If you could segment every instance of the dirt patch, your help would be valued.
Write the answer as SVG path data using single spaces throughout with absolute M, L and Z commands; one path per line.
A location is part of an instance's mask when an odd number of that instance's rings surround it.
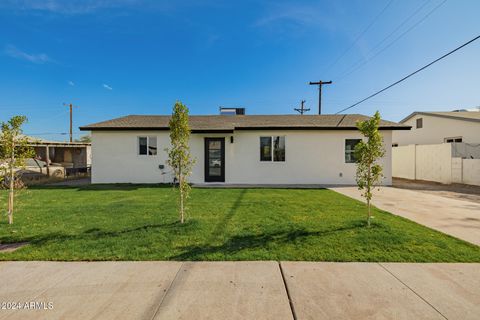
M 15 251 L 29 244 L 27 243 L 29 242 L 20 242 L 18 243 L 14 243 L 0 244 L 0 253 L 7 253 Z
M 393 187 L 402 189 L 415 190 L 425 193 L 433 194 L 445 197 L 450 198 L 461 200 L 472 201 L 470 202 L 480 203 L 480 186 L 469 185 L 463 184 L 443 184 L 435 182 L 416 180 L 410 180 L 397 178 L 393 178 Z

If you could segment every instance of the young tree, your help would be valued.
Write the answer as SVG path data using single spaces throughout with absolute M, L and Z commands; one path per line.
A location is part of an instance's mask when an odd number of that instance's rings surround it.
M 362 190 L 362 196 L 367 200 L 368 214 L 367 223 L 369 227 L 371 223 L 371 207 L 372 191 L 380 182 L 383 177 L 383 166 L 377 161 L 384 156 L 385 152 L 383 145 L 383 139 L 378 129 L 381 119 L 378 110 L 371 119 L 368 120 L 357 122 L 357 127 L 362 134 L 366 137 L 366 141 L 361 140 L 355 147 L 355 154 L 357 166 L 356 175 L 356 180 L 359 190 Z
M 28 145 L 28 138 L 22 135 L 22 126 L 28 119 L 24 116 L 14 116 L 7 122 L 2 122 L 1 126 L 0 147 L 0 155 L 3 180 L 8 182 L 9 193 L 8 196 L 8 214 L 9 224 L 13 224 L 14 202 L 14 191 L 17 184 L 17 181 L 20 177 L 18 170 L 25 167 L 25 163 L 26 159 L 34 157 L 34 149 Z
M 189 195 L 190 188 L 191 188 L 188 182 L 188 177 L 191 173 L 192 168 L 195 162 L 191 155 L 189 145 L 190 131 L 188 114 L 189 110 L 185 105 L 178 101 L 177 101 L 174 106 L 171 118 L 169 122 L 171 146 L 168 150 L 168 157 L 167 164 L 173 169 L 179 188 L 179 208 L 180 222 L 184 224 L 185 216 L 185 202 Z

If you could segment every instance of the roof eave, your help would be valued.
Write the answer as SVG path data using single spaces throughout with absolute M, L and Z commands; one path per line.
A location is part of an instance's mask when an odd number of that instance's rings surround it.
M 399 121 L 399 123 L 403 123 L 407 121 L 416 115 L 432 116 L 436 117 L 445 118 L 456 120 L 466 121 L 475 122 L 480 122 L 480 119 L 468 118 L 458 116 L 450 115 L 439 114 L 427 112 L 414 112 L 405 118 Z
M 314 126 L 294 127 L 290 127 L 268 126 L 264 126 L 260 127 L 238 127 L 234 129 L 239 131 L 246 130 L 302 130 L 358 130 L 358 128 L 354 126 L 344 126 L 340 127 L 332 126 Z M 410 130 L 412 126 L 381 126 L 378 130 Z
M 315 130 L 358 130 L 358 128 L 354 126 L 337 127 L 335 126 L 307 126 L 299 127 L 269 126 L 253 126 L 251 127 L 235 127 L 235 129 L 192 129 L 191 132 L 194 133 L 232 133 L 236 130 L 240 131 L 271 130 L 286 130 L 291 131 L 308 130 L 306 131 Z M 170 128 L 162 127 L 80 127 L 80 130 L 85 131 L 168 131 Z M 409 126 L 381 126 L 378 130 L 409 130 L 413 127 Z

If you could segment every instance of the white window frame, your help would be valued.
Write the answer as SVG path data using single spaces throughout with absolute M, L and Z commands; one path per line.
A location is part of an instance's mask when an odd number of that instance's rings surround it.
M 362 141 L 364 139 L 356 137 L 354 138 L 345 138 L 343 142 L 343 162 L 346 164 L 356 164 L 356 161 L 352 162 L 347 162 L 346 159 L 347 150 L 346 149 L 346 144 L 347 140 L 358 140 Z
M 418 117 L 420 118 L 416 118 L 415 125 L 415 129 L 421 129 L 425 126 L 422 125 L 424 124 L 423 121 L 423 117 Z M 421 125 L 422 126 L 418 127 L 418 122 L 420 120 Z
M 142 157 L 154 157 L 158 155 L 158 137 L 154 135 L 139 135 L 138 137 L 137 135 L 136 152 L 137 156 Z M 146 138 L 147 140 L 147 153 L 145 154 L 140 154 L 140 138 Z M 150 140 L 151 138 L 155 138 L 156 142 L 157 153 L 154 155 L 149 153 Z
M 463 141 L 463 136 L 456 136 L 454 137 L 445 137 L 444 139 L 444 143 L 462 143 Z M 454 140 L 456 139 L 462 139 L 462 142 L 457 142 L 455 141 L 449 142 L 446 140 Z
M 262 160 L 260 155 L 259 159 L 260 163 L 277 163 L 281 164 L 286 163 L 287 157 L 287 151 L 286 153 L 287 147 L 287 139 L 285 135 L 261 135 L 263 136 L 259 136 L 259 144 L 261 147 L 261 138 L 271 138 L 270 152 L 271 160 Z M 273 147 L 275 137 L 283 137 L 285 142 L 285 159 L 282 161 L 275 161 L 274 158 L 274 145 Z

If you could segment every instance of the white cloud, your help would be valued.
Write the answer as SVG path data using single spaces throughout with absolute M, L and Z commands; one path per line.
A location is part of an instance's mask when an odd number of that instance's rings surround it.
M 5 8 L 12 10 L 16 13 L 24 12 L 25 13 L 47 13 L 59 15 L 83 15 L 96 13 L 100 11 L 111 13 L 116 10 L 129 9 L 135 9 L 148 11 L 169 12 L 181 10 L 184 8 L 206 6 L 210 7 L 217 6 L 216 0 L 185 0 L 181 1 L 161 0 L 0 0 L 0 10 Z
M 63 0 L 12 0 L 8 0 L 1 5 L 2 6 L 13 7 L 22 10 L 44 11 L 62 14 L 85 14 L 101 9 L 106 9 L 124 6 L 134 4 L 139 2 L 139 0 Z
M 72 81 L 68 81 L 68 84 L 71 86 L 75 86 L 75 83 Z
M 114 89 L 110 86 L 106 84 L 101 85 L 104 86 L 102 87 L 108 90 L 112 90 Z
M 254 26 L 259 27 L 264 27 L 281 26 L 287 23 L 301 27 L 312 26 L 329 27 L 329 24 L 333 22 L 331 16 L 330 18 L 324 5 L 314 4 L 303 4 L 295 2 L 291 3 L 271 3 L 267 4 L 265 13 L 262 17 L 255 21 Z
M 7 45 L 5 48 L 5 53 L 9 56 L 13 58 L 24 60 L 28 61 L 33 63 L 42 64 L 53 61 L 49 56 L 44 53 L 34 54 L 27 53 L 23 51 L 19 50 L 19 49 L 12 45 Z

